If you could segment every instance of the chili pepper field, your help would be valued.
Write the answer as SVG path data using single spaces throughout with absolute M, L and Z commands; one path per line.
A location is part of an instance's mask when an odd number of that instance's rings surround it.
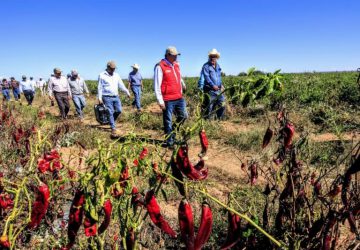
M 70 120 L 60 121 L 57 107 L 51 106 L 48 98 L 37 93 L 32 107 L 14 101 L 2 102 L 0 112 L 0 249 L 356 249 L 360 247 L 360 189 L 358 181 L 360 166 L 360 90 L 356 81 L 358 72 L 283 74 L 279 71 L 259 75 L 251 68 L 245 75 L 224 77 L 226 101 L 226 119 L 222 121 L 201 119 L 202 93 L 197 90 L 197 78 L 185 78 L 187 89 L 185 95 L 189 117 L 177 134 L 177 143 L 174 149 L 162 147 L 163 134 L 162 115 L 152 90 L 152 80 L 145 80 L 142 100 L 143 111 L 139 113 L 131 105 L 132 100 L 122 98 L 123 112 L 118 120 L 119 137 L 111 139 L 109 127 L 96 124 L 93 107 L 96 102 L 96 81 L 87 81 L 92 94 L 88 96 L 84 122 L 80 122 L 74 115 L 75 109 L 72 104 Z

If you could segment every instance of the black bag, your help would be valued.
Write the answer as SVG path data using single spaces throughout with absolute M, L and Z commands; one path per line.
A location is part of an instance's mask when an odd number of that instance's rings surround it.
M 109 112 L 107 108 L 102 104 L 98 104 L 100 105 L 94 105 L 94 109 L 97 122 L 98 122 L 102 125 L 110 124 L 109 123 Z

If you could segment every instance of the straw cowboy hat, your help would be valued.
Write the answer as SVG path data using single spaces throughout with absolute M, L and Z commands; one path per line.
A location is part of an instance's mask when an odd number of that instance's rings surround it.
M 135 63 L 135 65 L 134 63 L 131 67 L 135 69 L 139 69 L 141 67 L 139 65 Z
M 215 48 L 213 49 L 211 51 L 210 50 L 208 54 L 209 58 L 211 56 L 217 56 L 215 57 L 220 58 L 220 54 Z

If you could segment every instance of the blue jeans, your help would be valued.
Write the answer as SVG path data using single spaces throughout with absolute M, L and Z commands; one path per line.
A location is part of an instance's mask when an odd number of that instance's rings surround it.
M 8 101 L 10 100 L 10 93 L 9 89 L 3 89 L 2 92 L 3 95 L 5 100 Z
M 86 101 L 84 95 L 72 95 L 72 97 L 76 110 L 77 113 L 80 118 L 83 118 L 83 110 L 86 105 Z
M 187 119 L 188 115 L 186 109 L 186 103 L 185 101 L 182 97 L 181 99 L 170 101 L 165 101 L 165 108 L 166 108 L 163 112 L 163 117 L 164 131 L 166 135 L 166 139 L 168 144 L 173 144 L 176 135 L 175 133 L 184 122 Z M 176 119 L 176 123 L 172 125 L 172 115 L 175 114 Z
M 223 94 L 219 95 L 215 95 L 210 93 L 205 93 L 204 101 L 203 106 L 204 117 L 205 119 L 209 119 L 212 117 L 213 113 L 217 113 L 216 114 L 217 119 L 222 119 L 224 118 L 225 110 L 225 98 Z
M 135 105 L 138 110 L 142 109 L 141 108 L 141 87 L 140 85 L 136 86 L 138 85 L 132 85 L 131 88 L 134 95 L 135 100 L 134 100 L 132 104 L 134 107 Z
M 19 88 L 13 88 L 13 93 L 15 100 L 19 100 L 20 98 L 20 92 Z
M 110 127 L 113 129 L 117 128 L 116 127 L 115 122 L 118 117 L 121 113 L 122 110 L 121 103 L 119 96 L 102 96 L 102 99 L 104 104 L 108 110 L 109 112 L 109 117 Z

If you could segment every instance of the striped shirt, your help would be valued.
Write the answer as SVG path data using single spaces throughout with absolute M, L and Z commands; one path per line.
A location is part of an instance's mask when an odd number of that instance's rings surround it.
M 51 76 L 48 82 L 48 90 L 49 96 L 53 96 L 54 92 L 68 92 L 68 95 L 71 96 L 71 92 L 69 84 L 67 78 L 64 76 L 59 77 L 61 78 L 56 78 L 55 76 Z

